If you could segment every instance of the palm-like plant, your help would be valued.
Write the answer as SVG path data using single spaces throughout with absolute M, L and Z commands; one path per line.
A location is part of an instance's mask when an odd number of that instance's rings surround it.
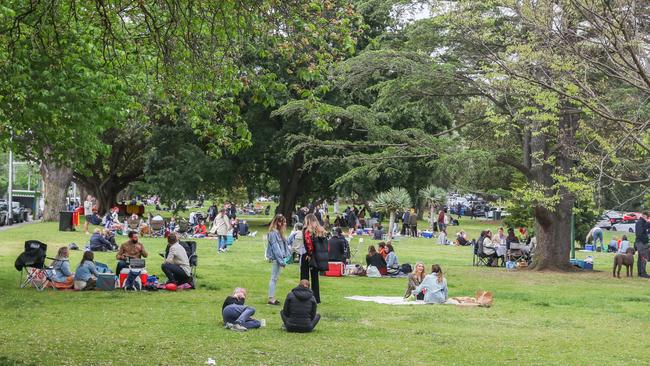
M 443 189 L 434 185 L 429 185 L 419 191 L 419 194 L 422 199 L 425 200 L 430 207 L 430 223 L 433 230 L 433 225 L 436 206 L 443 205 L 447 198 L 447 192 Z
M 373 210 L 389 214 L 390 219 L 389 220 L 388 236 L 389 240 L 392 239 L 392 229 L 395 222 L 395 218 L 397 210 L 402 210 L 410 208 L 411 204 L 411 197 L 406 189 L 395 187 L 387 191 L 378 194 L 373 201 L 370 202 L 370 205 Z

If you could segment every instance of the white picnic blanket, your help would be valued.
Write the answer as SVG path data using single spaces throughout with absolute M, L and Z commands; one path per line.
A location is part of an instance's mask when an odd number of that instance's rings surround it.
M 421 300 L 412 301 L 408 301 L 402 297 L 377 296 L 347 296 L 346 299 L 358 301 L 374 302 L 379 304 L 396 305 L 422 305 L 426 303 Z

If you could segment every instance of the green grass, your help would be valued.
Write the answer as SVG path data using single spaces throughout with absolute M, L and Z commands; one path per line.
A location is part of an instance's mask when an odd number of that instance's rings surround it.
M 638 338 L 648 330 L 649 282 L 641 279 L 611 279 L 611 254 L 595 253 L 596 272 L 559 274 L 472 267 L 470 248 L 442 247 L 427 239 L 403 239 L 395 246 L 401 262 L 439 263 L 445 271 L 452 296 L 472 295 L 478 288 L 494 292 L 494 306 L 490 308 L 461 308 L 450 306 L 391 306 L 345 300 L 348 295 L 373 295 L 402 296 L 406 279 L 338 278 L 321 278 L 322 303 L 319 309 L 323 320 L 312 334 L 288 334 L 280 329 L 279 307 L 265 306 L 270 267 L 263 259 L 264 245 L 261 237 L 240 239 L 227 254 L 217 255 L 214 240 L 199 240 L 199 289 L 193 291 L 136 293 L 112 292 L 57 292 L 18 288 L 19 273 L 12 266 L 26 239 L 39 239 L 49 244 L 48 255 L 54 255 L 58 247 L 73 242 L 84 244 L 88 237 L 82 233 L 58 233 L 56 224 L 35 224 L 0 232 L 0 364 L 33 365 L 204 365 L 209 357 L 216 359 L 218 365 L 272 365 L 291 364 L 310 365 L 391 364 L 395 365 L 472 364 L 598 365 L 646 364 L 650 353 Z M 225 330 L 220 324 L 220 304 L 236 285 L 249 288 L 248 304 L 257 308 L 256 317 L 267 319 L 267 328 L 241 333 Z M 148 266 L 150 272 L 160 274 L 161 258 L 155 254 L 164 248 L 164 240 L 144 238 L 143 242 L 151 254 Z M 278 286 L 278 297 L 283 297 L 298 281 L 298 267 L 292 264 L 281 275 Z M 486 223 L 464 221 L 462 226 L 472 232 L 485 228 Z M 98 253 L 97 260 L 115 266 L 114 254 Z M 74 251 L 71 262 L 75 268 L 81 254 Z M 364 248 L 373 241 L 366 239 L 362 246 L 355 240 L 351 246 Z

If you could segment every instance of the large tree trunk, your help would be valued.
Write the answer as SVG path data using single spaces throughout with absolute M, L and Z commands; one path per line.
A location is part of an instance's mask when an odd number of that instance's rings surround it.
M 534 163 L 531 177 L 535 183 L 542 187 L 546 196 L 550 198 L 560 198 L 553 210 L 539 206 L 534 208 L 535 224 L 537 240 L 537 245 L 533 254 L 533 263 L 530 269 L 539 270 L 568 270 L 572 268 L 569 262 L 570 255 L 571 221 L 572 212 L 575 201 L 575 194 L 564 185 L 556 186 L 557 182 L 553 175 L 558 174 L 569 179 L 576 161 L 574 157 L 576 142 L 575 136 L 578 125 L 579 112 L 573 108 L 564 107 L 560 118 L 557 135 L 553 137 L 539 130 L 530 140 L 531 154 L 542 154 L 545 158 L 540 162 Z M 549 163 L 550 150 L 549 145 L 549 140 L 555 140 L 554 147 L 554 165 Z
M 294 210 L 302 189 L 301 184 L 304 184 L 304 175 L 301 170 L 303 161 L 302 156 L 297 155 L 292 162 L 292 166 L 281 174 L 280 181 L 280 192 L 279 203 L 277 211 L 287 218 L 290 219 Z
M 65 210 L 67 192 L 72 180 L 73 174 L 72 169 L 61 165 L 52 161 L 46 160 L 42 160 L 40 166 L 40 171 L 43 178 L 44 190 L 43 195 L 45 202 L 42 221 L 59 221 L 59 212 Z
M 388 240 L 392 240 L 393 236 L 393 226 L 395 222 L 395 215 L 396 217 L 395 211 L 391 211 L 389 217 L 389 226 L 387 235 L 388 239 Z

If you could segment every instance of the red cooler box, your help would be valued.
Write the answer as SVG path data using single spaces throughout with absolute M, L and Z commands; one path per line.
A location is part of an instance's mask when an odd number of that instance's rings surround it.
M 345 266 L 342 262 L 329 262 L 328 269 L 327 273 L 326 271 L 324 276 L 336 277 L 340 277 L 342 276 L 344 272 Z
M 119 287 L 122 288 L 127 277 L 129 272 L 132 270 L 128 268 L 124 268 L 119 275 Z M 134 269 L 134 271 L 139 271 L 141 272 L 140 277 L 142 284 L 142 286 L 145 286 L 147 282 L 148 274 L 147 276 L 147 271 L 144 269 Z

